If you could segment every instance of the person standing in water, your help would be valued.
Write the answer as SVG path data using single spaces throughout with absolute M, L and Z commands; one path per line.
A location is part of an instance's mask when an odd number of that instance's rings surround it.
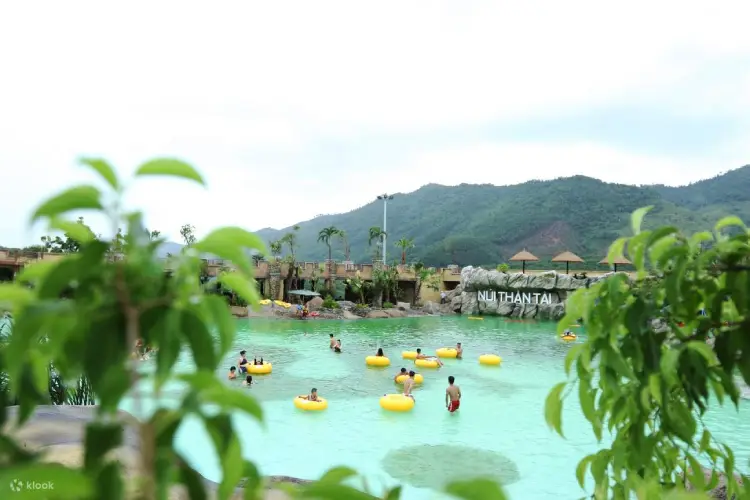
M 415 399 L 411 392 L 415 384 L 415 372 L 410 370 L 408 378 L 404 381 L 403 386 L 403 395 L 412 398 L 415 402 Z
M 461 392 L 460 387 L 454 384 L 455 380 L 454 376 L 449 376 L 448 379 L 449 385 L 446 390 L 446 407 L 449 412 L 452 413 L 459 409 L 461 396 Z
M 456 359 L 462 359 L 463 349 L 462 350 L 462 345 L 459 341 L 456 346 L 457 356 L 456 354 Z
M 341 353 L 341 341 L 342 340 L 338 339 L 335 344 L 333 348 L 335 353 Z
M 247 366 L 249 362 L 246 357 L 246 352 L 247 351 L 243 350 L 239 352 L 240 356 L 240 357 L 238 361 L 239 369 L 242 373 L 246 373 L 247 371 Z
M 334 337 L 334 334 L 330 333 L 332 334 L 329 334 L 330 339 L 329 343 L 329 347 L 330 349 L 334 349 L 336 346 L 336 341 Z

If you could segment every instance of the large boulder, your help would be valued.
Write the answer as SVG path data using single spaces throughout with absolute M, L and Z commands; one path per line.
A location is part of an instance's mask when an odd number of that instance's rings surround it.
M 390 317 L 393 318 L 402 317 L 406 317 L 407 313 L 404 311 L 397 309 L 387 309 L 383 311 Z
M 436 303 L 431 301 L 427 301 L 423 306 L 422 311 L 428 314 L 440 314 L 440 308 L 439 304 Z
M 366 318 L 377 319 L 383 319 L 388 318 L 390 317 L 388 313 L 386 311 L 382 310 L 372 310 L 367 313 Z
M 396 308 L 402 311 L 407 311 L 411 309 L 411 305 L 407 302 L 397 302 L 396 304 Z
M 450 297 L 450 310 L 466 315 L 483 314 L 523 318 L 531 318 L 556 320 L 564 316 L 564 305 L 569 295 L 578 289 L 588 287 L 592 284 L 613 274 L 613 273 L 594 278 L 578 278 L 552 271 L 538 274 L 507 273 L 468 266 L 462 269 L 460 284 Z
M 324 301 L 321 297 L 314 297 L 306 303 L 307 308 L 311 311 L 316 311 L 321 309 Z

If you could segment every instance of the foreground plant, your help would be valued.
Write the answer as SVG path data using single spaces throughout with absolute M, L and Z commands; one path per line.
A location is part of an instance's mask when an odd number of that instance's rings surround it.
M 240 480 L 245 478 L 244 499 L 257 499 L 263 495 L 263 482 L 255 465 L 245 459 L 230 415 L 239 411 L 262 420 L 262 409 L 247 391 L 237 391 L 216 377 L 219 362 L 233 343 L 236 324 L 225 301 L 219 296 L 203 293 L 200 281 L 201 253 L 209 253 L 232 262 L 233 270 L 219 275 L 219 282 L 254 306 L 259 302 L 248 250 L 266 255 L 263 243 L 254 235 L 236 226 L 216 229 L 202 239 L 192 238 L 189 249 L 171 258 L 169 276 L 156 253 L 162 241 L 144 229 L 142 213 L 123 211 L 124 187 L 107 161 L 86 158 L 81 162 L 96 171 L 108 186 L 106 193 L 91 185 L 73 187 L 39 205 L 30 222 L 45 221 L 51 230 L 64 232 L 79 245 L 78 250 L 56 261 L 45 259 L 23 270 L 16 283 L 0 285 L 0 305 L 12 310 L 15 320 L 9 341 L 0 352 L 0 373 L 10 386 L 0 396 L 0 498 L 14 498 L 11 488 L 18 481 L 53 481 L 55 493 L 26 491 L 18 498 L 124 498 L 127 482 L 121 466 L 109 453 L 123 444 L 124 424 L 115 417 L 124 398 L 132 398 L 140 446 L 138 498 L 167 499 L 172 484 L 184 484 L 191 499 L 207 498 L 205 482 L 174 447 L 174 435 L 187 416 L 199 417 L 211 437 L 222 467 L 222 481 L 216 492 L 218 498 L 230 498 Z M 48 372 L 50 362 L 63 380 L 91 380 L 91 391 L 99 396 L 95 420 L 86 426 L 83 465 L 79 469 L 41 462 L 41 455 L 27 451 L 12 439 L 8 426 L 8 402 L 19 401 L 19 426 L 29 419 L 37 405 L 49 401 Z M 342 483 L 357 474 L 349 468 L 333 468 L 318 481 L 292 492 L 301 498 L 342 499 L 370 499 L 377 498 Z M 180 380 L 186 387 L 177 409 L 159 408 L 149 416 L 143 415 L 140 391 L 132 389 L 144 380 L 156 395 L 169 380 Z M 190 166 L 174 159 L 158 159 L 144 163 L 136 170 L 136 178 L 160 175 L 179 177 L 204 185 L 203 177 Z M 450 485 L 447 490 L 459 498 L 492 500 L 504 498 L 499 486 L 485 480 Z M 62 218 L 73 211 L 97 211 L 109 220 L 116 240 L 104 241 L 83 224 Z M 156 349 L 155 372 L 146 376 L 137 369 L 138 361 L 131 356 L 138 340 Z M 194 366 L 189 373 L 175 373 L 175 364 L 183 347 L 190 352 Z M 399 499 L 400 487 L 387 492 L 387 499 Z
M 555 385 L 545 403 L 546 422 L 562 436 L 562 399 L 577 386 L 582 411 L 599 442 L 607 431 L 612 439 L 611 445 L 581 460 L 575 473 L 582 488 L 588 470 L 594 482 L 596 499 L 656 499 L 683 491 L 686 478 L 697 490 L 710 490 L 718 484 L 718 471 L 728 475 L 728 498 L 750 498 L 750 481 L 744 476 L 744 487 L 736 483 L 736 461 L 730 446 L 717 443 L 701 420 L 711 405 L 723 404 L 727 397 L 737 408 L 740 395 L 734 376 L 739 373 L 750 385 L 750 233 L 740 219 L 730 216 L 718 222 L 713 232 L 702 232 L 687 237 L 671 226 L 650 231 L 639 230 L 648 207 L 634 212 L 632 219 L 634 236 L 617 240 L 609 250 L 610 261 L 626 250 L 638 273 L 634 282 L 621 273 L 576 292 L 568 301 L 566 314 L 558 326 L 559 333 L 582 317 L 586 328 L 586 341 L 571 348 L 564 363 L 567 375 L 575 365 L 575 379 Z M 715 471 L 707 485 L 700 462 Z

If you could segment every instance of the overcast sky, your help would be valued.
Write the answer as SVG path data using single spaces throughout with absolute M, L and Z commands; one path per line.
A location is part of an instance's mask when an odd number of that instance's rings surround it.
M 347 1 L 333 2 L 169 1 L 89 2 L 73 1 L 4 2 L 0 8 L 0 245 L 20 246 L 37 242 L 43 228 L 28 228 L 28 216 L 40 200 L 58 189 L 94 178 L 75 162 L 80 155 L 105 156 L 126 176 L 143 160 L 159 155 L 178 156 L 194 164 L 208 179 L 207 191 L 179 181 L 138 181 L 127 201 L 146 211 L 148 225 L 176 239 L 180 225 L 192 222 L 201 234 L 215 226 L 284 227 L 317 214 L 344 212 L 370 202 L 379 192 L 409 192 L 427 183 L 510 183 L 580 174 L 617 182 L 683 184 L 750 163 L 750 4 L 746 1 L 703 2 L 499 1 Z

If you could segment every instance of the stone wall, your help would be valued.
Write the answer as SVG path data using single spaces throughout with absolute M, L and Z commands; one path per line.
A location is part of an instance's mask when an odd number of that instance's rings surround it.
M 564 315 L 566 298 L 579 288 L 584 288 L 610 275 L 599 276 L 594 278 L 577 279 L 565 274 L 559 274 L 553 271 L 539 274 L 506 273 L 468 266 L 462 269 L 460 288 L 451 297 L 451 308 L 455 312 L 467 315 L 495 315 L 519 318 L 529 318 L 558 320 Z

